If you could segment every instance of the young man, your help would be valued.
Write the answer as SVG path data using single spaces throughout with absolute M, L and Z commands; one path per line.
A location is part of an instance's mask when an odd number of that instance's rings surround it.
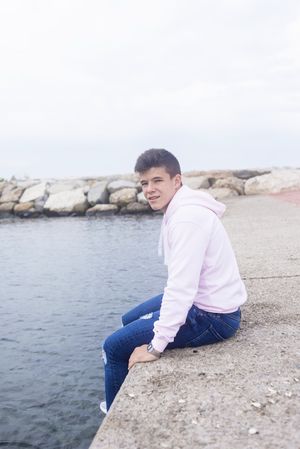
M 180 165 L 174 155 L 165 150 L 151 149 L 141 154 L 136 163 L 135 170 L 138 173 L 144 194 L 153 210 L 160 210 L 164 212 L 159 245 L 159 252 L 164 254 L 164 261 L 168 268 L 168 279 L 163 293 L 137 306 L 122 317 L 123 327 L 115 332 L 105 340 L 103 347 L 105 370 L 106 403 L 101 403 L 101 409 L 110 407 L 130 368 L 139 362 L 152 362 L 158 360 L 165 349 L 195 347 L 222 341 L 234 335 L 239 327 L 241 314 L 240 307 L 246 300 L 247 296 L 245 286 L 241 279 L 235 257 L 227 234 L 219 218 L 224 212 L 225 206 L 212 198 L 209 194 L 191 189 L 182 185 Z

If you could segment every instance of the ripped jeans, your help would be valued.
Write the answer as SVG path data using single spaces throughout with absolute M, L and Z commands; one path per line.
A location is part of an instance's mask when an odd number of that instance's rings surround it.
M 103 355 L 105 375 L 105 392 L 106 396 L 107 410 L 109 409 L 125 378 L 128 373 L 128 362 L 131 354 L 135 348 L 144 344 L 148 344 L 152 339 L 154 335 L 153 329 L 154 323 L 159 319 L 161 303 L 163 295 L 161 294 L 148 300 L 129 311 L 122 316 L 123 327 L 116 331 L 104 340 L 103 347 Z M 196 347 L 222 341 L 229 338 L 235 334 L 239 327 L 241 316 L 240 308 L 234 312 L 226 314 L 218 314 L 204 311 L 193 305 L 189 311 L 187 317 L 185 324 L 181 326 L 173 342 L 168 344 L 166 349 L 182 348 L 187 347 Z

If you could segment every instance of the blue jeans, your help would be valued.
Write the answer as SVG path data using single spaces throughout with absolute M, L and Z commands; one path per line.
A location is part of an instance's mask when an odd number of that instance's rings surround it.
M 109 409 L 125 378 L 128 373 L 128 362 L 131 354 L 136 347 L 150 342 L 154 335 L 153 329 L 154 323 L 159 319 L 161 303 L 163 295 L 162 294 L 148 300 L 129 311 L 122 316 L 123 327 L 118 330 L 105 339 L 103 346 L 103 355 L 105 375 L 105 388 L 107 409 Z M 232 313 L 226 314 L 218 314 L 204 311 L 193 305 L 189 311 L 187 317 L 185 324 L 181 326 L 173 342 L 168 344 L 166 349 L 193 347 L 210 344 L 222 341 L 229 338 L 234 335 L 239 327 L 241 315 L 240 309 Z

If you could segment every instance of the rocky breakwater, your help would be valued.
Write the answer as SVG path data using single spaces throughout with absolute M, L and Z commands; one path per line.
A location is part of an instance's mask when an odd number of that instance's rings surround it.
M 118 213 L 123 214 L 150 213 L 152 212 L 143 193 L 136 174 L 94 178 L 68 179 L 57 180 L 53 179 L 34 179 L 18 180 L 13 178 L 9 181 L 0 180 L 0 219 L 14 216 L 25 218 L 44 216 L 99 216 Z M 191 188 L 209 192 L 214 198 L 221 200 L 230 196 L 276 193 L 300 189 L 300 169 L 277 169 L 262 170 L 236 170 L 196 171 L 185 173 L 183 177 L 183 183 Z

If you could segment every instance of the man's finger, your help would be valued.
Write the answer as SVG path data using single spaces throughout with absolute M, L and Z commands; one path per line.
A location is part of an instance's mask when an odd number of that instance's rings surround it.
M 131 368 L 135 363 L 130 357 L 128 365 L 128 369 L 132 369 Z

